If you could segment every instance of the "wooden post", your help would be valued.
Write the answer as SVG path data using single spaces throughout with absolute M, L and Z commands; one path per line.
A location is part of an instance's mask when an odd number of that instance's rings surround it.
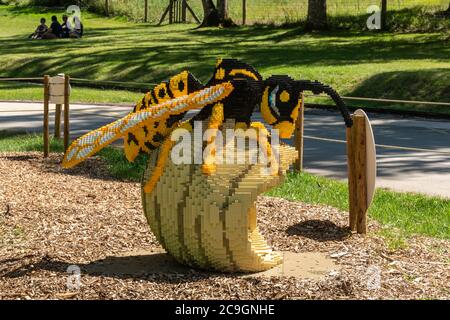
M 367 178 L 366 174 L 367 166 L 366 143 L 366 138 L 365 117 L 361 115 L 355 115 L 353 118 L 353 127 L 347 130 L 347 147 L 348 161 L 349 201 L 349 223 L 351 230 L 363 234 L 367 233 L 367 221 L 366 217 L 367 213 Z
M 148 22 L 148 0 L 145 0 L 144 3 L 144 22 Z
M 246 0 L 243 0 L 242 7 L 242 25 L 245 25 L 246 23 Z
M 43 136 L 44 148 L 43 153 L 44 151 L 44 157 L 48 157 L 49 153 L 49 76 L 45 75 L 43 80 L 44 86 L 44 106 L 43 127 Z
M 170 0 L 169 9 L 169 24 L 172 24 L 173 22 L 174 0 Z
M 298 116 L 295 125 L 295 147 L 298 152 L 298 158 L 294 165 L 294 169 L 299 172 L 303 172 L 303 160 L 304 138 L 304 97 L 302 92 L 301 97 L 301 102 Z
M 187 6 L 186 0 L 183 0 L 182 3 L 182 22 L 185 23 L 187 22 L 186 16 Z
M 387 0 L 382 0 L 381 3 L 381 30 L 386 30 L 386 26 L 387 10 Z
M 64 148 L 65 152 L 68 149 L 69 145 L 70 133 L 69 112 L 69 92 L 70 88 L 69 85 L 70 81 L 70 77 L 66 74 L 64 78 L 65 79 L 64 84 Z
M 54 137 L 56 138 L 60 138 L 61 136 L 60 123 L 61 125 L 61 114 L 62 108 L 61 104 L 56 104 L 55 108 L 54 131 Z
M 356 208 L 357 224 L 357 232 L 364 234 L 367 232 L 366 220 L 367 206 L 367 181 L 366 172 L 367 168 L 366 157 L 366 139 L 365 118 L 362 116 L 355 116 L 356 124 L 356 131 L 354 148 L 355 147 L 354 153 L 355 157 L 356 186 L 357 206 Z
M 355 197 L 356 195 L 356 184 L 354 168 L 355 168 L 354 159 L 354 151 L 353 132 L 352 128 L 346 128 L 347 151 L 348 173 L 348 181 L 349 203 L 349 226 L 352 231 L 356 231 L 356 211 L 355 207 L 356 201 Z

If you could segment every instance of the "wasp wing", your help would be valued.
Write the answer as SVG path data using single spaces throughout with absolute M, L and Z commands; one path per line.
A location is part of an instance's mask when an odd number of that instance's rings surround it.
M 225 82 L 195 92 L 187 95 L 170 100 L 154 106 L 150 109 L 148 109 L 131 113 L 120 119 L 93 131 L 90 132 L 75 140 L 66 151 L 62 164 L 63 167 L 68 168 L 72 167 L 85 160 L 116 140 L 122 137 L 135 127 L 145 122 L 149 125 L 164 118 L 191 110 L 200 109 L 207 105 L 217 102 L 227 97 L 233 90 L 233 85 L 229 82 Z

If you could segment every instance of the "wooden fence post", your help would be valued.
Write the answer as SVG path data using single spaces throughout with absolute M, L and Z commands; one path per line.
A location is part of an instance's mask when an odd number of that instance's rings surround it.
M 144 22 L 148 22 L 148 0 L 145 0 L 144 3 Z
M 43 80 L 44 86 L 44 106 L 43 127 L 43 136 L 44 148 L 43 153 L 44 151 L 44 157 L 48 157 L 49 153 L 49 76 L 45 75 Z
M 60 138 L 61 134 L 60 126 L 61 122 L 61 114 L 62 108 L 61 104 L 56 104 L 55 108 L 54 131 L 54 137 L 56 138 Z
M 303 160 L 304 138 L 304 96 L 302 92 L 301 97 L 301 102 L 298 116 L 295 125 L 295 147 L 298 152 L 298 158 L 294 165 L 294 169 L 299 172 L 303 172 Z
M 242 25 L 245 25 L 246 23 L 246 10 L 247 12 L 246 7 L 247 7 L 246 4 L 246 0 L 243 0 L 242 5 Z
M 347 128 L 347 145 L 348 167 L 349 202 L 349 225 L 351 230 L 364 234 L 367 232 L 367 223 L 366 219 L 367 211 L 367 176 L 366 133 L 365 117 L 361 115 L 353 115 L 353 128 Z
M 186 0 L 183 0 L 182 3 L 182 22 L 185 23 L 186 23 L 187 19 L 186 10 L 187 12 L 187 5 Z
M 169 9 L 170 7 L 169 12 L 169 24 L 172 24 L 173 22 L 174 0 L 170 0 Z
M 66 74 L 64 77 L 64 128 L 64 151 L 68 150 L 69 145 L 70 133 L 69 112 L 69 102 L 70 92 L 69 94 L 70 87 L 69 85 L 70 81 L 70 77 Z
M 382 0 L 381 3 L 381 30 L 386 30 L 386 26 L 387 10 L 387 0 Z
M 106 16 L 109 16 L 109 0 L 105 0 L 105 12 Z

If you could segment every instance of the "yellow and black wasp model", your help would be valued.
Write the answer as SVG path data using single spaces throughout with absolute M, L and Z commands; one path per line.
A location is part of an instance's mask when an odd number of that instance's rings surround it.
M 68 169 L 83 161 L 114 141 L 123 137 L 125 155 L 129 161 L 133 161 L 141 153 L 149 153 L 157 148 L 161 148 L 155 172 L 144 188 L 145 192 L 150 192 L 157 182 L 170 151 L 175 142 L 170 139 L 170 134 L 176 128 L 181 127 L 192 131 L 194 121 L 204 121 L 209 119 L 208 129 L 219 129 L 226 120 L 231 119 L 235 121 L 236 127 L 244 129 L 252 127 L 258 130 L 266 130 L 262 123 L 251 122 L 252 113 L 258 106 L 264 120 L 272 127 L 279 130 L 280 138 L 289 138 L 293 133 L 300 106 L 300 96 L 303 91 L 311 91 L 316 94 L 323 93 L 328 94 L 340 109 L 347 127 L 352 125 L 351 117 L 341 98 L 333 89 L 316 81 L 294 80 L 288 76 L 272 76 L 265 81 L 253 67 L 241 61 L 233 59 L 218 59 L 212 77 L 205 86 L 189 72 L 184 71 L 161 83 L 148 92 L 126 117 L 86 134 L 74 141 L 65 153 L 62 165 Z M 203 173 L 208 174 L 214 173 L 214 148 L 211 157 L 204 160 Z M 182 121 L 190 110 L 198 111 L 192 118 Z
M 272 250 L 257 227 L 257 211 L 255 202 L 258 195 L 281 183 L 284 173 L 295 160 L 298 154 L 295 149 L 286 145 L 278 146 L 280 158 L 273 157 L 272 149 L 275 145 L 263 123 L 251 122 L 252 115 L 257 108 L 268 125 L 279 130 L 280 138 L 289 138 L 293 133 L 301 104 L 301 92 L 327 93 L 337 103 L 348 127 L 352 125 L 350 116 L 338 94 L 333 89 L 317 82 L 294 80 L 287 76 L 273 76 L 264 80 L 254 68 L 239 60 L 225 59 L 217 62 L 213 75 L 206 85 L 201 84 L 193 75 L 185 71 L 158 85 L 144 96 L 130 113 L 121 119 L 89 133 L 75 140 L 66 152 L 63 162 L 63 167 L 73 167 L 120 137 L 124 139 L 126 159 L 133 161 L 141 152 L 150 154 L 142 182 L 142 204 L 144 213 L 153 233 L 165 250 L 180 262 L 193 267 L 223 271 L 242 271 L 249 272 L 266 270 L 280 264 L 283 259 L 282 255 Z M 218 133 L 232 128 L 239 129 L 253 128 L 259 133 L 254 137 L 269 157 L 270 171 L 265 163 L 219 163 L 219 156 L 215 147 L 220 145 Z M 176 164 L 169 156 L 175 145 L 171 135 L 179 127 L 195 133 L 194 125 L 197 120 L 206 125 L 208 131 L 213 133 L 209 139 L 202 164 Z M 238 159 L 246 158 L 245 151 L 238 151 L 233 155 Z

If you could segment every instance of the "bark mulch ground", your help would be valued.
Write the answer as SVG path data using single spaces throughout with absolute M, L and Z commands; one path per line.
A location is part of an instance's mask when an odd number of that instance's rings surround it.
M 274 249 L 291 252 L 321 252 L 335 260 L 337 268 L 319 279 L 287 277 L 244 277 L 237 275 L 206 272 L 181 267 L 169 269 L 158 268 L 171 258 L 163 253 L 147 225 L 141 209 L 140 188 L 139 183 L 118 181 L 109 177 L 107 169 L 101 160 L 93 158 L 73 170 L 63 170 L 59 165 L 62 155 L 54 154 L 43 160 L 41 153 L 0 153 L 0 299 L 111 299 L 350 299 L 383 299 L 450 298 L 449 241 L 423 237 L 411 237 L 406 248 L 392 251 L 377 233 L 381 226 L 370 220 L 368 236 L 351 235 L 346 228 L 347 214 L 331 207 L 314 205 L 261 196 L 257 203 L 259 228 Z M 78 290 L 67 288 L 67 267 L 77 264 L 81 270 L 81 286 Z

